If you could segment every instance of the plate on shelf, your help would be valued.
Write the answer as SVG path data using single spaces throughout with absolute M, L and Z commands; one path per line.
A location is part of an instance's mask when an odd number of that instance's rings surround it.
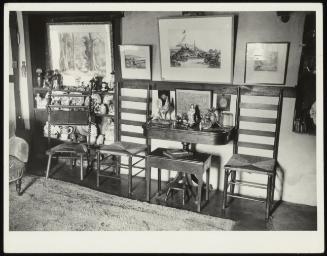
M 78 106 L 82 106 L 84 102 L 84 97 L 70 97 L 71 105 Z M 77 94 L 82 95 L 82 93 L 80 92 L 75 92 L 71 94 L 75 94 L 75 95 Z

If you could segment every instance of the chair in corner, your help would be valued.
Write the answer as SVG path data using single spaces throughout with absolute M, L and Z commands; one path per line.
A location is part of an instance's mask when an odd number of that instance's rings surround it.
M 229 197 L 234 198 L 239 198 L 264 202 L 266 203 L 265 215 L 265 219 L 269 220 L 271 213 L 274 197 L 276 173 L 278 150 L 283 94 L 283 90 L 278 91 L 271 96 L 272 97 L 278 98 L 278 103 L 276 104 L 242 102 L 241 95 L 242 89 L 239 87 L 237 91 L 237 100 L 235 124 L 236 124 L 236 131 L 233 148 L 233 155 L 225 165 L 223 198 L 222 207 L 223 211 L 227 206 L 227 201 Z M 252 187 L 266 190 L 266 198 L 262 199 L 257 197 L 251 197 L 234 193 L 235 185 Z M 245 181 L 240 177 L 242 172 L 253 173 L 267 176 L 267 184 L 254 182 Z M 273 157 L 256 156 L 255 153 L 251 154 L 239 154 L 239 148 L 243 148 L 246 153 L 252 148 L 256 150 L 260 149 L 269 150 Z M 240 135 L 245 136 L 255 136 L 261 141 L 268 138 L 273 139 L 273 143 L 268 144 L 240 141 Z M 249 112 L 249 110 L 264 113 L 274 111 L 277 117 L 264 117 L 250 116 L 250 114 L 244 114 L 240 112 Z M 240 121 L 256 124 L 256 128 L 252 129 L 240 128 Z M 269 131 L 259 129 L 260 125 L 265 124 L 273 125 L 274 128 Z M 237 180 L 237 173 L 240 178 Z M 230 192 L 228 192 L 228 188 L 230 188 Z
M 27 136 L 24 136 L 20 137 L 20 135 L 16 136 L 14 129 L 14 124 L 13 126 L 10 121 L 10 132 L 12 136 L 9 139 L 9 183 L 11 183 L 15 182 L 16 184 L 16 190 L 19 196 L 20 194 L 21 196 L 21 186 L 22 180 L 26 167 L 27 161 L 28 163 L 29 151 L 29 147 Z
M 150 105 L 151 101 L 150 92 L 150 85 L 147 86 L 147 93 L 146 97 L 121 96 L 121 84 L 117 84 L 116 101 L 119 104 L 115 104 L 117 109 L 115 110 L 117 114 L 116 119 L 117 124 L 115 129 L 118 129 L 117 136 L 117 141 L 109 145 L 102 145 L 96 150 L 97 160 L 97 167 L 96 171 L 97 175 L 97 187 L 100 187 L 100 176 L 111 178 L 120 179 L 120 169 L 128 169 L 128 197 L 132 197 L 132 178 L 145 170 L 145 159 L 150 147 L 150 140 L 141 133 L 126 131 L 122 130 L 122 125 L 130 125 L 136 127 L 141 127 L 144 123 L 144 122 L 132 120 L 126 118 L 122 118 L 122 113 L 129 114 L 145 115 L 145 123 L 149 120 L 150 114 Z M 145 144 L 143 144 L 121 140 L 121 136 L 124 136 L 128 138 L 140 138 L 145 139 Z M 145 103 L 146 109 L 140 109 L 132 108 L 133 104 Z M 129 159 L 127 164 L 121 162 L 121 157 Z M 123 100 L 127 103 L 128 108 L 123 106 Z M 101 170 L 101 165 L 105 165 L 106 168 Z M 133 169 L 137 170 L 137 173 L 133 173 Z M 140 89 L 132 89 L 136 91 Z M 143 162 L 144 166 L 141 166 Z
M 87 91 L 84 95 L 82 96 L 88 98 L 89 102 L 88 106 L 52 105 L 51 102 L 51 97 L 56 95 L 56 91 L 54 91 L 52 95 L 52 91 L 51 89 L 48 98 L 47 110 L 48 112 L 48 143 L 50 148 L 45 153 L 48 155 L 48 160 L 46 172 L 46 179 L 48 179 L 50 174 L 51 164 L 53 158 L 70 159 L 72 164 L 74 162 L 78 159 L 80 160 L 80 180 L 82 181 L 84 178 L 84 173 L 83 162 L 87 159 L 87 168 L 91 168 L 90 162 L 90 158 L 92 150 L 90 147 L 90 133 L 92 121 L 92 112 L 91 108 L 92 104 L 92 97 L 91 99 L 92 91 Z M 75 125 L 88 126 L 87 143 L 81 143 L 66 141 L 60 143 L 60 144 L 53 147 L 50 147 L 51 143 L 51 125 L 62 125 L 60 126 Z M 81 94 L 66 94 L 64 95 L 60 94 L 60 97 L 81 97 Z M 68 110 L 61 110 L 61 108 L 67 108 Z

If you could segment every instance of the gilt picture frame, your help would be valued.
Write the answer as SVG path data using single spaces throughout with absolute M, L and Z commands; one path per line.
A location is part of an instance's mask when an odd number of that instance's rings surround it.
M 158 18 L 160 51 L 161 73 L 161 79 L 167 81 L 204 82 L 208 83 L 227 84 L 231 84 L 233 76 L 234 34 L 234 15 L 223 15 L 221 16 L 202 16 L 166 18 Z
M 246 50 L 245 71 L 244 82 L 247 84 L 263 84 L 280 85 L 284 85 L 286 81 L 288 58 L 289 46 L 289 42 L 248 42 L 246 45 Z
M 65 86 L 79 86 L 83 82 L 87 84 L 93 77 L 98 76 L 105 79 L 110 79 L 113 68 L 113 49 L 112 24 L 109 22 L 86 22 L 84 23 L 70 22 L 47 23 L 48 46 L 49 58 L 49 65 L 52 70 L 58 70 L 63 78 L 63 82 Z
M 151 47 L 148 45 L 119 45 L 121 67 L 122 79 L 138 79 L 151 80 Z

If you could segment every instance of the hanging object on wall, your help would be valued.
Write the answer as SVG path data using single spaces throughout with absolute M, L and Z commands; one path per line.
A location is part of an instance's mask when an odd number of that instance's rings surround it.
M 21 71 L 22 77 L 26 77 L 27 72 L 26 65 L 26 61 L 22 61 Z
M 286 78 L 288 58 L 289 46 L 289 42 L 280 42 L 276 43 L 268 42 L 259 42 L 253 43 L 251 42 L 246 44 L 246 54 L 245 73 L 244 82 L 250 84 L 276 84 L 281 85 L 285 84 Z
M 151 61 L 150 46 L 142 45 L 119 45 L 121 63 L 122 79 L 140 79 L 151 80 Z
M 277 15 L 283 23 L 287 23 L 289 21 L 291 12 L 287 11 L 277 11 L 277 13 L 276 11 Z
M 293 131 L 298 133 L 316 134 L 316 120 L 315 115 L 316 109 L 315 105 L 316 99 L 316 52 L 315 46 L 316 42 L 315 35 L 315 13 L 311 13 L 306 16 L 304 27 L 303 38 L 303 47 L 302 51 L 298 81 L 297 91 L 294 115 L 293 126 Z
M 234 16 L 229 15 L 223 16 L 203 16 L 167 18 L 163 18 L 159 19 L 159 32 L 161 67 L 161 74 L 162 80 L 194 82 L 222 83 L 231 84 L 233 73 Z

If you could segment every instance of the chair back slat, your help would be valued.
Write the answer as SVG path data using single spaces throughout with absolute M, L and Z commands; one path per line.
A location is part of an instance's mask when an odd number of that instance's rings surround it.
M 276 122 L 276 118 L 268 118 L 260 117 L 244 116 L 240 116 L 239 119 L 239 121 L 251 122 L 260 123 L 264 123 L 275 124 Z
M 119 102 L 118 107 L 119 116 L 118 121 L 118 130 L 119 136 L 118 140 L 121 141 L 123 136 L 124 141 L 140 143 L 142 144 L 145 143 L 149 147 L 151 142 L 143 134 L 142 130 L 142 126 L 148 119 L 150 115 L 151 110 L 150 109 L 151 98 L 150 89 L 150 83 L 146 89 L 144 88 L 140 89 L 124 88 L 124 82 L 119 83 L 118 92 L 118 98 L 117 96 Z
M 238 153 L 240 148 L 242 148 L 242 152 L 247 152 L 251 153 L 256 152 L 263 150 L 265 155 L 272 150 L 272 157 L 276 159 L 277 157 L 279 137 L 283 91 L 280 90 L 278 101 L 276 95 L 271 95 L 267 96 L 267 103 L 265 103 L 265 96 L 246 96 L 246 102 L 241 95 L 246 95 L 246 90 L 244 94 L 242 90 L 239 86 L 237 93 L 237 99 L 235 121 L 236 130 L 237 130 L 234 142 L 234 154 Z M 276 103 L 270 103 L 270 101 Z M 241 109 L 245 109 L 242 112 Z M 254 150 L 250 150 L 251 147 Z
M 274 145 L 265 144 L 257 143 L 247 142 L 243 142 L 239 141 L 238 144 L 239 147 L 243 147 L 254 148 L 259 149 L 272 150 L 274 149 Z
M 148 99 L 146 98 L 138 97 L 124 96 L 120 96 L 120 100 L 123 101 L 139 102 L 142 102 L 147 103 Z
M 241 103 L 241 108 L 251 109 L 255 109 L 270 110 L 277 110 L 278 106 L 273 104 L 256 103 Z
M 243 129 L 239 129 L 239 134 L 250 135 L 260 136 L 271 137 L 275 137 L 276 133 L 275 132 L 265 131 L 257 130 Z
M 146 110 L 137 109 L 129 108 L 121 108 L 121 112 L 132 114 L 135 114 L 146 115 Z

